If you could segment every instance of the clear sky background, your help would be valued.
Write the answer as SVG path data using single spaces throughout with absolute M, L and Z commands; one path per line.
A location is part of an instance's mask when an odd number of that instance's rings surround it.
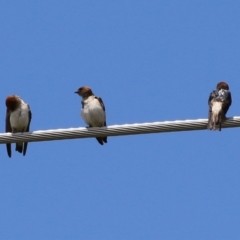
M 31 131 L 86 126 L 80 116 L 80 98 L 74 93 L 80 86 L 89 85 L 96 95 L 102 97 L 106 107 L 108 125 L 173 120 L 207 118 L 208 110 L 207 102 L 209 94 L 219 81 L 228 81 L 234 101 L 227 116 L 240 116 L 240 1 L 215 0 L 183 1 L 132 0 L 110 1 L 55 1 L 47 0 L 37 1 L 0 1 L 0 73 L 2 110 L 0 114 L 2 121 L 1 132 L 5 131 L 5 99 L 7 95 L 17 94 L 30 104 L 33 115 Z M 11 160 L 7 155 L 5 146 L 1 145 L 0 190 L 0 239 L 189 239 L 240 239 L 240 128 L 224 129 L 220 132 L 198 131 L 113 137 L 109 137 L 107 144 L 101 147 L 94 138 L 30 143 L 25 157 L 14 151 Z

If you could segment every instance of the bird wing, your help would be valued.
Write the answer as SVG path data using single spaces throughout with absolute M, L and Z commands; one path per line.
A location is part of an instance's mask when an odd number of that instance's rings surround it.
M 99 102 L 102 107 L 102 108 L 105 112 L 105 107 L 103 102 L 101 98 L 99 97 L 95 97 Z
M 32 114 L 29 106 L 28 104 L 29 114 L 28 112 L 29 118 L 29 120 L 28 125 L 26 131 L 27 132 L 29 132 L 30 125 L 32 117 Z M 23 151 L 23 155 L 25 155 L 27 150 L 28 142 L 25 142 L 24 144 Z
M 10 116 L 11 112 L 8 108 L 6 112 L 5 127 L 5 131 L 8 132 L 12 132 L 12 130 L 10 122 Z M 11 143 L 8 143 L 6 144 L 8 156 L 11 157 Z
M 105 113 L 105 106 L 101 98 L 102 97 L 96 97 L 95 95 L 95 97 L 99 102 L 101 106 Z M 106 117 L 105 119 L 104 126 L 106 126 Z
M 225 115 L 226 115 L 226 114 L 228 110 L 231 105 L 232 102 L 231 93 L 230 91 L 227 91 L 225 94 L 223 103 L 222 108 L 223 111 Z
M 32 114 L 29 106 L 28 104 L 29 111 L 28 115 L 29 113 L 29 120 L 27 128 L 27 132 L 29 132 L 30 125 L 32 117 Z

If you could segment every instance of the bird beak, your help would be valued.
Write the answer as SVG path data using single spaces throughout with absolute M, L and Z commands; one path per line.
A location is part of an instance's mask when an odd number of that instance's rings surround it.
M 73 93 L 78 93 L 78 91 L 77 91 Z

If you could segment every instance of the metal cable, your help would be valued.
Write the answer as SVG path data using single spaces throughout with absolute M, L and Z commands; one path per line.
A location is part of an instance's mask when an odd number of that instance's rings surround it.
M 18 141 L 31 142 L 46 141 L 59 140 L 79 138 L 86 138 L 104 136 L 115 136 L 126 135 L 143 134 L 152 133 L 171 132 L 184 131 L 199 130 L 203 130 L 207 129 L 207 119 L 198 119 L 196 120 L 167 121 L 161 122 L 145 123 L 141 123 L 118 125 L 112 125 L 107 127 L 95 128 L 69 128 L 65 129 L 43 130 L 24 133 L 4 133 L 0 134 L 0 144 L 9 143 L 13 143 Z M 240 127 L 240 117 L 235 117 L 229 118 L 222 123 L 222 128 Z

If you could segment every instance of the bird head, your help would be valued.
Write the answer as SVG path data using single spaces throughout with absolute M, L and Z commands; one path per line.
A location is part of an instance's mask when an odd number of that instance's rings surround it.
M 82 97 L 87 97 L 93 95 L 93 93 L 91 89 L 92 88 L 86 87 L 88 86 L 82 86 L 84 87 L 80 87 L 75 93 L 76 93 Z
M 220 82 L 217 84 L 217 88 L 216 86 L 217 90 L 223 89 L 228 90 L 229 90 L 229 87 L 227 83 L 225 82 Z
M 18 96 L 14 95 L 11 95 L 7 97 L 5 102 L 7 109 L 12 110 L 10 111 L 14 111 L 21 103 L 21 100 Z

